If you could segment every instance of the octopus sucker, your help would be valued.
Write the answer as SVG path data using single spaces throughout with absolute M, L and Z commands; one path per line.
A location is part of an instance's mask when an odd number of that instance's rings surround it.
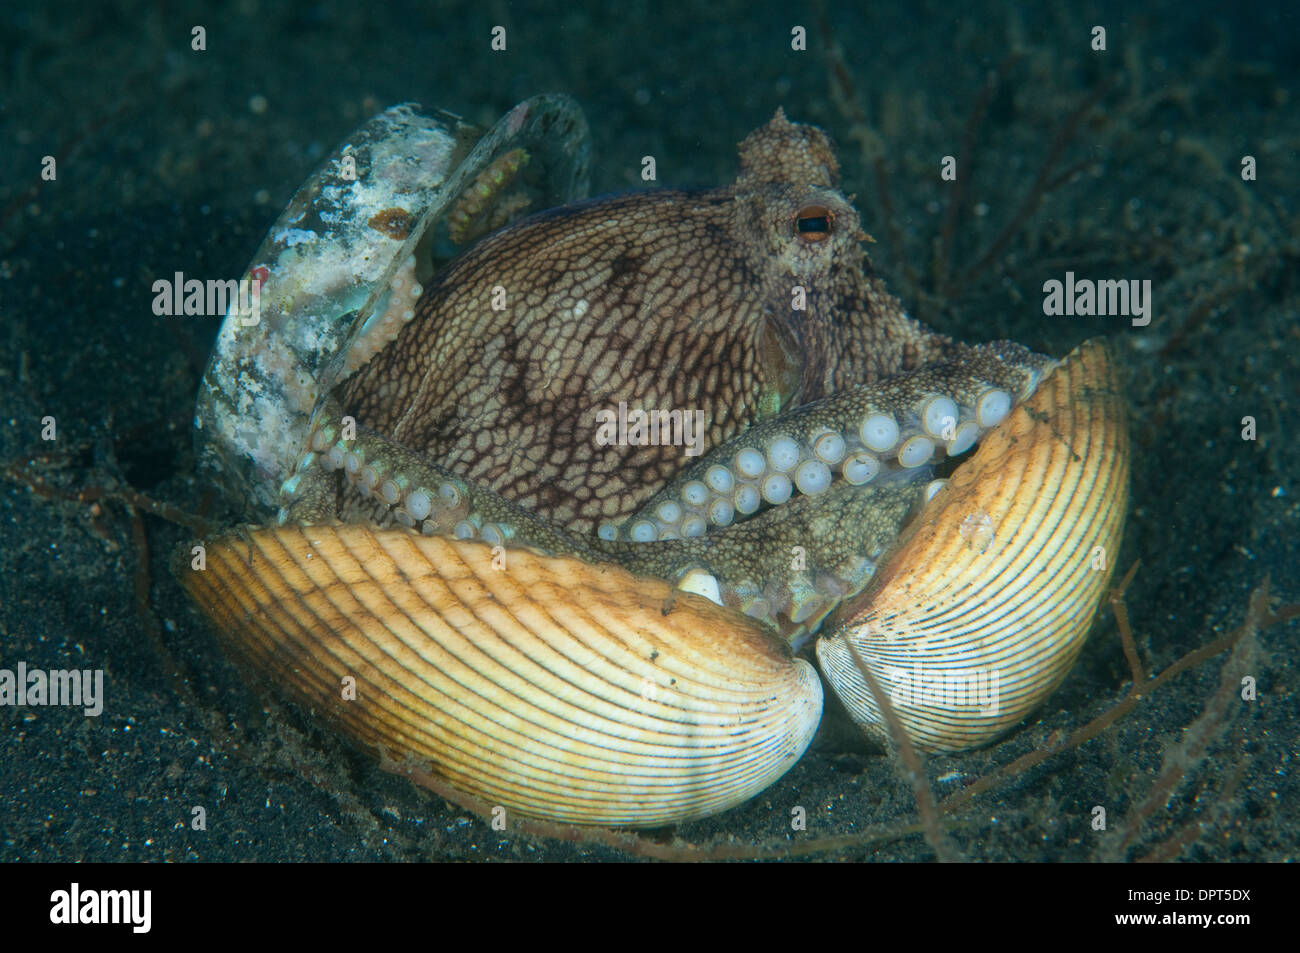
M 513 202 L 497 209 L 501 217 L 489 218 L 485 224 L 482 220 L 489 203 L 506 189 L 529 158 L 527 151 L 517 147 L 499 157 L 487 168 L 480 173 L 463 193 L 449 214 L 447 224 L 449 239 L 457 245 L 464 244 L 476 235 L 503 224 L 510 213 L 520 206 Z
M 776 115 L 740 143 L 737 180 L 705 192 L 659 189 L 581 202 L 572 190 L 585 174 L 585 127 L 570 100 L 545 96 L 519 105 L 442 177 L 449 186 L 393 236 L 348 334 L 331 334 L 329 356 L 296 359 L 313 395 L 309 413 L 296 397 L 272 459 L 277 520 L 209 542 L 211 572 L 180 573 L 231 648 L 360 743 L 418 762 L 465 790 L 533 816 L 583 823 L 650 826 L 698 817 L 740 803 L 782 775 L 807 746 L 821 714 L 822 686 L 803 649 L 813 644 L 823 675 L 869 735 L 880 723 L 857 665 L 898 665 L 878 641 L 882 624 L 915 657 L 942 643 L 973 671 L 1009 660 L 1007 706 L 980 720 L 965 709 L 951 725 L 922 702 L 904 723 L 920 745 L 955 749 L 986 742 L 1021 719 L 1065 676 L 1107 576 L 1086 574 L 1071 552 L 1118 545 L 1126 496 L 1127 428 L 1109 355 L 1091 343 L 1059 362 L 1010 341 L 963 344 L 910 318 L 872 271 L 859 214 L 841 192 L 834 149 L 823 131 Z M 968 596 L 988 580 L 1012 626 L 988 633 Z M 249 447 L 227 441 L 207 455 L 229 463 L 236 488 L 252 479 Z M 339 706 L 330 686 L 362 670 L 370 706 Z M 471 244 L 441 268 L 421 263 L 436 235 Z M 564 197 L 536 214 L 508 222 L 549 178 Z M 238 371 L 221 352 L 210 376 L 231 391 Z M 618 409 L 621 439 L 596 439 L 599 419 Z M 634 416 L 672 422 L 652 440 L 629 424 Z M 1029 550 L 1051 553 L 1056 579 L 1039 578 Z M 200 401 L 199 423 L 212 420 L 212 402 Z
M 395 339 L 402 326 L 414 318 L 416 301 L 424 290 L 416 277 L 417 271 L 416 258 L 412 255 L 406 258 L 389 282 L 389 291 L 381 301 L 375 313 L 367 323 L 347 351 L 345 369 L 348 374 L 353 373 Z
M 940 366 L 847 390 L 760 423 L 684 469 L 680 475 L 628 521 L 630 527 L 641 525 L 649 514 L 658 514 L 665 503 L 680 505 L 681 517 L 706 516 L 716 501 L 724 500 L 744 516 L 757 512 L 755 489 L 766 504 L 778 505 L 790 499 L 796 489 L 803 495 L 815 495 L 839 480 L 855 485 L 909 475 L 901 471 L 929 472 L 917 468 L 968 451 L 985 432 L 1005 418 L 1011 407 L 1031 394 L 1051 362 L 1021 349 L 1021 364 L 1008 363 L 1006 345 L 993 355 L 976 348 L 964 364 Z M 699 486 L 715 488 L 703 494 Z M 634 538 L 629 529 L 622 538 Z

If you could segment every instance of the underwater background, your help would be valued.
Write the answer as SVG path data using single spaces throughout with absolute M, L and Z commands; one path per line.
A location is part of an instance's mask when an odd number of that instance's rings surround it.
M 564 842 L 504 831 L 390 774 L 242 678 L 168 571 L 168 557 L 189 531 L 145 512 L 127 489 L 196 513 L 210 494 L 195 478 L 191 423 L 196 391 L 221 319 L 155 316 L 152 283 L 160 277 L 238 277 L 285 204 L 324 156 L 368 116 L 403 100 L 447 109 L 487 127 L 519 101 L 545 91 L 574 95 L 592 125 L 593 195 L 641 188 L 641 156 L 656 156 L 659 186 L 716 186 L 735 178 L 737 142 L 783 107 L 790 119 L 822 126 L 838 144 L 845 194 L 856 194 L 873 261 L 911 314 L 971 343 L 1005 337 L 1058 357 L 1088 337 L 1107 336 L 1127 377 L 1133 444 L 1131 506 L 1115 580 L 1141 561 L 1124 598 L 1139 654 L 1150 673 L 1243 626 L 1252 593 L 1268 580 L 1272 608 L 1300 601 L 1300 445 L 1291 413 L 1300 411 L 1300 14 L 1293 3 L 794 4 L 774 2 L 552 4 L 244 3 L 2 4 L 0 14 L 0 600 L 0 667 L 104 669 L 105 711 L 93 719 L 71 709 L 0 707 L 0 860 L 232 860 L 628 859 L 667 844 L 686 856 L 723 856 L 718 844 L 760 857 L 930 860 L 911 787 L 887 754 L 869 748 L 829 699 L 818 740 L 788 775 L 739 809 L 623 844 Z M 1295 860 L 1300 846 L 1300 700 L 1296 687 L 1300 624 L 1246 630 L 1232 647 L 1167 680 L 1096 736 L 951 807 L 944 828 L 960 855 L 979 860 Z M 1126 696 L 1129 671 L 1112 611 L 1103 607 L 1077 667 L 1040 711 L 1001 743 L 972 753 L 926 758 L 929 785 L 941 800 L 1098 717 Z M 1126 318 L 1044 316 L 1042 283 L 1065 275 L 1152 280 L 1153 321 L 1136 328 Z M 936 171 L 943 155 L 957 154 L 966 176 L 958 204 Z M 790 806 L 807 808 L 808 832 L 790 831 Z M 507 52 L 489 48 L 496 24 L 507 27 Z M 807 27 L 807 51 L 791 49 L 793 26 Z M 1243 674 L 1256 679 L 1256 700 L 1238 697 Z M 1092 828 L 1093 806 L 1107 806 L 1108 830 Z M 193 806 L 206 808 L 207 830 L 190 829 Z M 1106 51 L 1090 48 L 1095 25 L 1106 27 Z M 206 28 L 206 51 L 191 50 L 193 27 Z M 57 179 L 40 176 L 45 155 L 57 157 Z M 1242 179 L 1242 157 L 1254 156 L 1258 177 Z M 56 418 L 57 440 L 42 440 L 44 417 Z

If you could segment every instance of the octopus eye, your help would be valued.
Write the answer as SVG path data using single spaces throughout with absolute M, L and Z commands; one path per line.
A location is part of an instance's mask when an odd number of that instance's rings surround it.
M 809 205 L 800 209 L 795 217 L 796 231 L 800 239 L 807 242 L 820 242 L 829 238 L 834 217 L 834 213 L 828 208 L 818 205 Z

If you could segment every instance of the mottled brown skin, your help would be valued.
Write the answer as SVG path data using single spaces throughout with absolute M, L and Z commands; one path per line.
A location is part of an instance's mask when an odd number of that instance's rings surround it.
M 857 212 L 837 190 L 838 165 L 826 136 L 814 127 L 791 124 L 779 109 L 775 118 L 740 144 L 741 174 L 731 187 L 701 192 L 655 190 L 564 207 L 522 221 L 484 239 L 427 285 L 412 320 L 393 342 L 339 388 L 338 404 L 362 425 L 576 532 L 591 533 L 602 519 L 620 520 L 633 512 L 688 463 L 682 446 L 597 446 L 595 411 L 604 408 L 704 410 L 706 450 L 780 410 L 941 359 L 956 346 L 908 317 L 871 271 Z M 817 206 L 830 211 L 829 235 L 798 231 L 800 212 Z M 806 288 L 807 310 L 792 310 L 792 288 Z M 507 308 L 491 310 L 493 288 L 505 288 Z

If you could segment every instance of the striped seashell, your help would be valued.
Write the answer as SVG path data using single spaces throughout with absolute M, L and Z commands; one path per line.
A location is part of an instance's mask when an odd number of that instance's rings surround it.
M 289 693 L 299 704 L 331 719 L 345 734 L 397 761 L 428 767 L 455 786 L 507 811 L 563 822 L 617 826 L 656 826 L 701 817 L 741 803 L 779 778 L 802 755 L 819 723 L 823 692 L 814 668 L 752 621 L 656 579 L 635 576 L 621 569 L 519 550 L 495 550 L 508 568 L 494 568 L 494 548 L 481 543 L 347 525 L 253 529 L 208 543 L 205 570 L 181 572 L 185 587 L 215 625 L 223 644 Z M 343 699 L 347 676 L 355 678 L 355 701 Z
M 816 652 L 824 675 L 857 723 L 873 735 L 885 736 L 879 709 L 858 664 L 867 664 L 909 736 L 919 747 L 950 752 L 984 744 L 1017 724 L 1060 684 L 1078 655 L 1112 571 L 1122 532 L 1128 496 L 1128 436 L 1124 405 L 1105 345 L 1095 341 L 1083 344 L 1057 366 L 1026 403 L 984 439 L 971 460 L 960 467 L 909 528 L 868 589 L 841 607 L 825 625 Z

